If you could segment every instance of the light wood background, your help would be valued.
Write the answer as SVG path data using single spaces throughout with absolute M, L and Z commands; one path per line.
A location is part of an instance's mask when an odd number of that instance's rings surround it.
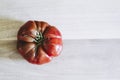
M 74 80 L 72 79 L 81 80 L 120 80 L 120 0 L 0 0 L 0 80 Z M 16 38 L 17 32 L 20 26 L 24 24 L 24 23 L 29 20 L 41 20 L 46 21 L 52 25 L 54 25 L 58 27 L 61 32 L 63 36 L 64 46 L 63 50 L 60 56 L 55 58 L 50 63 L 43 65 L 39 65 L 41 66 L 31 64 L 24 60 L 19 54 L 16 49 Z
M 43 20 L 48 22 L 52 25 L 54 25 L 58 27 L 61 31 L 63 35 L 63 39 L 90 39 L 97 38 L 97 39 L 120 38 L 120 4 L 119 6 L 120 0 L 16 0 L 0 0 L 0 17 L 5 17 L 9 18 L 13 20 L 13 19 L 25 22 L 29 20 Z
M 92 40 L 64 40 L 64 47 L 62 52 L 60 56 L 53 59 L 50 63 L 42 65 L 34 65 L 29 63 L 22 58 L 19 54 L 16 49 L 16 41 L 14 40 L 4 41 L 0 41 L 0 80 L 42 80 L 40 79 L 49 80 L 74 80 L 72 79 L 81 80 L 119 80 L 120 78 L 120 40 L 112 40 L 108 39 L 100 40 L 90 39 Z

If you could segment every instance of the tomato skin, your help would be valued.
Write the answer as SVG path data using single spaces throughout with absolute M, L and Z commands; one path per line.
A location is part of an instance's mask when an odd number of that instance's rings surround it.
M 50 25 L 46 22 L 40 21 L 30 21 L 26 22 L 23 26 L 21 26 L 18 32 L 17 39 L 17 48 L 19 53 L 29 62 L 35 64 L 42 64 L 50 62 L 52 59 L 52 58 L 57 56 L 61 53 L 63 46 L 62 37 L 60 31 L 55 27 Z

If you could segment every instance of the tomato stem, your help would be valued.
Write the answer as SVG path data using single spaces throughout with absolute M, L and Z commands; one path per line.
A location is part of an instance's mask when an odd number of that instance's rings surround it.
M 41 44 L 43 40 L 43 37 L 41 32 L 38 32 L 36 35 L 35 41 L 37 44 Z
M 35 57 L 38 55 L 37 53 L 39 45 L 41 45 L 43 41 L 44 37 L 43 39 L 43 36 L 41 32 L 38 32 L 36 35 L 35 41 L 34 42 L 36 43 L 35 52 L 36 52 Z

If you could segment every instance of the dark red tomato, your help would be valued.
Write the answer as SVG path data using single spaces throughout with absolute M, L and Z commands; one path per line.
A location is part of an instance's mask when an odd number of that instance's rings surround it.
M 51 61 L 52 58 L 58 56 L 60 53 L 62 49 L 62 39 L 61 34 L 59 30 L 53 26 L 52 26 L 45 22 L 41 21 L 29 21 L 26 23 L 19 29 L 17 37 L 18 41 L 17 39 L 17 48 L 20 54 L 29 62 L 35 64 L 43 64 Z

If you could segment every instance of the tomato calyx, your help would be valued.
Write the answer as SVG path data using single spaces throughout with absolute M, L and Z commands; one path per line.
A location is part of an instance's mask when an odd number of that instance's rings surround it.
M 41 32 L 37 32 L 36 34 L 36 38 L 34 40 L 35 44 L 36 42 L 35 53 L 36 53 L 35 56 L 36 58 L 38 56 L 37 51 L 38 51 L 38 47 L 42 44 L 44 39 L 42 33 Z
M 42 43 L 44 38 L 43 37 L 42 33 L 41 32 L 37 32 L 39 33 L 36 33 L 36 37 L 34 42 L 37 44 L 37 45 Z

